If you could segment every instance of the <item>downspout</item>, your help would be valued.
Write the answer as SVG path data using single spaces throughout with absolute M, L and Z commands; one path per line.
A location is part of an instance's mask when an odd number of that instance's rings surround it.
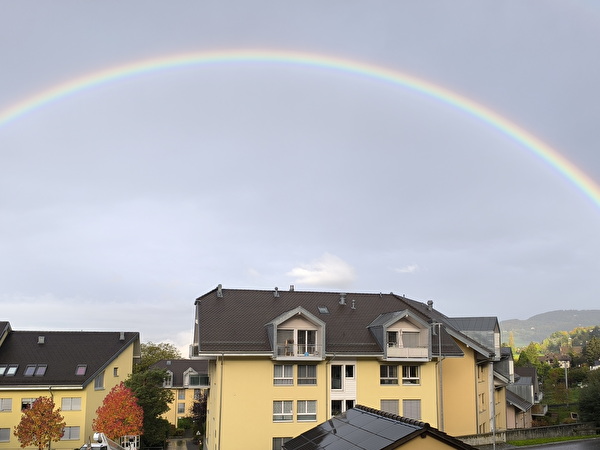
M 488 376 L 490 385 L 489 390 L 490 388 L 490 412 L 491 416 L 490 425 L 492 433 L 493 450 L 495 450 L 496 446 L 496 425 L 495 402 L 494 374 L 493 366 L 493 362 L 494 361 L 490 360 L 489 365 L 489 374 Z
M 221 442 L 222 422 L 222 418 L 223 396 L 223 382 L 224 360 L 224 353 L 222 353 L 221 356 L 220 380 L 219 406 L 219 417 L 218 438 L 218 442 L 217 449 L 221 449 Z

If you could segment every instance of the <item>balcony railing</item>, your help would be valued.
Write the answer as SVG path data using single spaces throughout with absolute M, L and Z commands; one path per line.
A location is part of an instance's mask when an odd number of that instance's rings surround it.
M 322 350 L 322 346 L 314 344 L 281 344 L 277 346 L 277 357 L 322 357 L 323 353 Z
M 427 346 L 411 347 L 400 347 L 397 343 L 393 343 L 389 342 L 387 350 L 387 357 L 400 358 L 427 358 L 429 355 L 429 349 Z

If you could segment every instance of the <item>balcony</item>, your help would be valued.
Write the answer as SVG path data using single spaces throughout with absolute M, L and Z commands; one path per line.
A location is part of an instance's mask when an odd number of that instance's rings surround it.
M 387 353 L 387 358 L 396 358 L 419 359 L 427 359 L 429 356 L 429 348 L 426 346 L 421 346 L 409 347 L 401 346 L 395 342 L 388 342 Z
M 301 344 L 288 343 L 284 344 L 277 345 L 277 360 L 291 358 L 297 359 L 298 358 L 303 358 L 322 359 L 323 355 L 322 346 L 314 344 Z

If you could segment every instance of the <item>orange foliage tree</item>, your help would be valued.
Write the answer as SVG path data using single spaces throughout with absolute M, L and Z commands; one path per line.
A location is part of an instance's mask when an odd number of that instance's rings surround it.
M 105 397 L 103 403 L 96 411 L 97 418 L 93 420 L 93 427 L 95 431 L 103 433 L 111 439 L 116 440 L 122 436 L 142 434 L 143 424 L 143 409 L 138 405 L 137 400 L 132 390 L 128 388 L 122 383 L 113 388 Z
M 48 397 L 39 397 L 33 403 L 30 408 L 24 410 L 20 423 L 14 429 L 14 434 L 18 439 L 22 448 L 29 446 L 35 446 L 40 450 L 46 449 L 51 441 L 59 441 L 63 435 L 66 424 L 63 417 L 60 413 L 60 409 L 54 410 L 55 405 L 53 400 Z

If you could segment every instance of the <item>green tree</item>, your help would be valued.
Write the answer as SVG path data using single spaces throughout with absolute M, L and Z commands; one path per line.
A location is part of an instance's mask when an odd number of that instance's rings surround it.
M 540 350 L 540 344 L 532 342 L 524 349 L 523 349 L 519 355 L 519 357 L 515 364 L 520 367 L 540 367 L 541 365 L 539 360 Z
M 138 405 L 142 408 L 144 413 L 143 422 L 143 434 L 142 439 L 146 446 L 151 446 L 162 445 L 167 437 L 169 426 L 169 422 L 159 416 L 169 411 L 169 403 L 173 401 L 174 397 L 172 391 L 162 387 L 168 373 L 164 370 L 150 369 L 144 371 L 131 374 L 125 382 L 125 386 L 132 390 L 137 400 Z
M 589 371 L 587 381 L 587 385 L 580 390 L 579 401 L 579 412 L 583 421 L 588 422 L 594 422 L 596 426 L 600 426 L 600 370 Z
M 205 432 L 206 419 L 207 415 L 207 398 L 206 394 L 201 394 L 194 402 L 191 409 L 191 416 L 195 426 L 195 431 L 199 431 L 203 436 Z
M 142 343 L 140 348 L 141 352 L 140 362 L 136 365 L 135 370 L 137 372 L 148 370 L 150 366 L 159 361 L 165 359 L 180 359 L 182 356 L 180 351 L 173 345 L 169 343 L 160 343 L 156 344 L 152 342 Z
M 53 400 L 49 397 L 39 397 L 33 403 L 30 408 L 24 410 L 20 422 L 14 429 L 14 433 L 19 441 L 22 448 L 30 446 L 35 446 L 40 450 L 47 448 L 52 441 L 58 442 L 63 435 L 63 431 L 66 424 L 63 417 L 60 413 L 60 409 L 54 410 L 55 405 Z
M 592 337 L 586 344 L 583 351 L 583 355 L 587 363 L 591 366 L 595 361 L 600 359 L 600 338 L 596 337 Z

